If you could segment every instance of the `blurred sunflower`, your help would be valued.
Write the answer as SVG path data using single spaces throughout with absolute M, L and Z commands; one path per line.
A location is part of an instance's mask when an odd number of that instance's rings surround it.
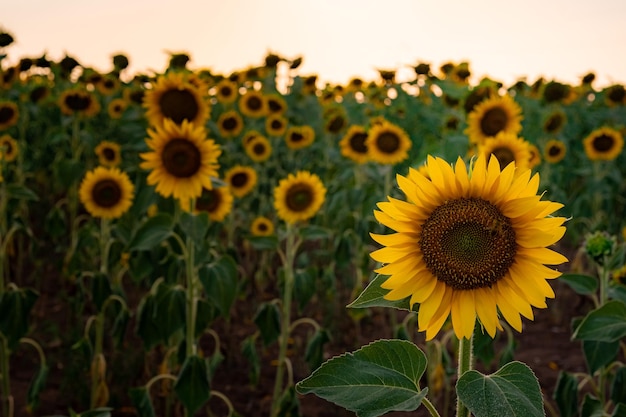
M 226 78 L 219 81 L 216 86 L 216 97 L 219 102 L 225 104 L 233 103 L 237 98 L 239 94 L 238 91 L 238 84 Z
M 530 149 L 530 144 L 522 138 L 510 133 L 500 132 L 495 137 L 486 139 L 482 144 L 478 146 L 478 154 L 483 156 L 488 160 L 490 155 L 495 155 L 501 167 L 505 167 L 514 161 L 518 169 L 525 169 L 529 168 L 529 163 L 531 158 Z
M 151 126 L 158 126 L 162 125 L 165 119 L 170 119 L 177 124 L 181 124 L 184 120 L 199 125 L 204 125 L 209 116 L 210 110 L 208 104 L 196 87 L 186 81 L 183 73 L 173 71 L 164 75 L 160 75 L 153 87 L 145 92 L 143 106 L 146 110 L 146 116 Z
M 119 79 L 111 75 L 107 75 L 100 78 L 98 82 L 95 85 L 96 89 L 104 96 L 109 96 L 115 93 L 120 87 L 120 83 Z
M 268 135 L 273 136 L 279 136 L 283 135 L 286 131 L 288 122 L 284 116 L 275 114 L 274 115 L 270 115 L 266 118 L 265 123 L 265 129 Z
M 337 134 L 343 131 L 346 127 L 348 123 L 346 116 L 344 113 L 343 107 L 339 108 L 333 108 L 325 114 L 324 119 L 325 119 L 324 126 L 325 131 L 332 134 Z
M 374 125 L 370 130 L 365 144 L 367 148 L 369 159 L 382 164 L 395 164 L 403 161 L 408 158 L 408 152 L 412 145 L 411 140 L 406 132 L 400 127 L 390 122 Z
M 498 133 L 503 132 L 514 134 L 518 134 L 521 130 L 521 108 L 509 95 L 503 96 L 493 96 L 478 103 L 468 115 L 467 122 L 468 125 L 465 132 L 468 136 L 471 143 L 475 144 L 479 144 L 489 137 L 495 137 Z
M 279 217 L 284 221 L 291 224 L 301 221 L 308 220 L 318 212 L 325 200 L 326 189 L 318 176 L 307 171 L 299 171 L 295 174 L 289 174 L 287 178 L 281 179 L 278 185 L 274 190 L 274 206 Z
M 257 183 L 258 178 L 256 172 L 253 168 L 248 166 L 236 165 L 227 171 L 224 176 L 225 181 L 229 186 L 232 193 L 236 198 L 241 198 L 248 194 L 253 190 Z
M 532 169 L 541 163 L 541 153 L 539 149 L 536 145 L 532 144 L 529 143 L 529 150 L 530 156 L 528 164 L 528 168 Z
M 368 134 L 364 126 L 356 125 L 352 125 L 348 130 L 339 143 L 341 155 L 354 161 L 359 164 L 363 164 L 369 160 L 368 153 L 368 149 L 366 145 Z
M 98 158 L 99 164 L 106 167 L 111 167 L 118 166 L 121 162 L 121 149 L 119 144 L 110 141 L 102 140 L 95 148 L 95 152 Z
M 100 104 L 93 95 L 88 91 L 75 88 L 62 92 L 59 98 L 59 105 L 63 114 L 70 116 L 75 115 L 87 117 L 92 117 L 99 113 L 100 109 Z
M 17 141 L 14 138 L 7 134 L 3 134 L 5 135 L 0 136 L 0 159 L 9 162 L 14 161 L 19 153 L 19 149 Z
M 262 136 L 262 134 L 256 130 L 248 130 L 242 137 L 242 143 L 245 147 L 251 141 L 255 138 L 259 136 Z
M 143 104 L 145 93 L 145 88 L 138 86 L 130 86 L 123 89 L 122 93 L 122 97 L 126 100 L 127 103 L 132 103 L 140 105 Z
M 110 101 L 107 107 L 108 112 L 109 116 L 113 119 L 120 119 L 127 108 L 128 107 L 128 103 L 125 99 L 121 98 L 117 98 Z
M 287 104 L 284 98 L 280 95 L 276 93 L 272 93 L 265 96 L 268 110 L 268 114 L 279 114 L 281 115 L 285 113 L 287 109 Z
M 303 125 L 301 126 L 292 126 L 288 128 L 285 135 L 285 139 L 287 146 L 291 149 L 295 150 L 304 148 L 310 146 L 314 142 L 315 136 L 315 132 L 311 126 L 307 125 Z
M 206 212 L 210 220 L 218 222 L 222 222 L 232 210 L 234 198 L 229 188 L 223 186 L 221 187 L 213 187 L 209 189 L 204 188 L 200 196 L 194 200 L 194 213 L 202 212 Z M 181 208 L 186 211 L 190 211 L 190 207 L 189 207 L 191 200 L 184 199 L 180 201 Z
M 557 163 L 561 161 L 565 158 L 566 152 L 566 147 L 564 143 L 558 140 L 553 139 L 548 141 L 545 145 L 544 150 L 544 156 L 547 162 L 552 163 Z
M 240 98 L 238 103 L 240 112 L 244 115 L 250 117 L 254 118 L 258 118 L 267 115 L 268 111 L 268 105 L 266 100 L 262 93 L 258 91 L 254 90 L 247 90 Z
M 259 135 L 250 140 L 244 147 L 246 153 L 253 161 L 258 162 L 262 162 L 267 160 L 271 155 L 272 151 L 272 147 L 268 139 L 264 135 Z
M 310 75 L 305 77 L 304 76 L 303 84 L 303 88 L 302 90 L 304 94 L 314 94 L 317 90 L 317 84 L 318 76 L 316 75 Z
M 131 207 L 134 195 L 134 187 L 126 173 L 121 171 L 117 168 L 96 167 L 93 171 L 88 171 L 81 183 L 79 190 L 79 197 L 81 202 L 89 213 L 94 217 L 109 219 L 119 218 Z
M 144 161 L 140 163 L 140 168 L 152 170 L 147 178 L 147 184 L 156 186 L 156 191 L 164 197 L 173 197 L 180 200 L 187 200 L 199 197 L 202 192 L 203 188 L 212 189 L 212 179 L 218 176 L 218 158 L 221 153 L 220 147 L 211 139 L 207 139 L 205 129 L 201 126 L 197 126 L 185 120 L 180 126 L 169 119 L 165 119 L 163 125 L 147 131 L 150 138 L 145 140 L 151 151 L 139 154 Z
M 552 135 L 556 135 L 561 131 L 565 124 L 567 119 L 565 112 L 561 109 L 557 109 L 548 115 L 545 120 L 543 124 L 543 130 L 547 133 Z
M 583 141 L 585 152 L 588 158 L 593 161 L 598 160 L 615 160 L 620 154 L 624 145 L 623 137 L 619 131 L 609 127 L 601 127 L 591 132 Z
M 239 135 L 243 129 L 244 125 L 243 119 L 237 111 L 233 110 L 229 110 L 220 114 L 217 121 L 218 130 L 223 138 L 231 138 L 235 137 Z
M 263 216 L 257 216 L 253 221 L 250 227 L 250 231 L 253 236 L 270 236 L 274 234 L 274 225 L 272 221 L 268 218 Z
M 626 104 L 626 91 L 625 86 L 618 84 L 605 88 L 605 101 L 609 107 L 614 107 L 620 105 Z
M 17 122 L 19 118 L 19 112 L 17 104 L 13 102 L 7 101 L 2 101 L 0 104 L 0 130 L 4 130 L 14 126 Z
M 379 203 L 374 213 L 379 222 L 397 232 L 387 235 L 371 234 L 372 238 L 385 247 L 370 253 L 373 259 L 383 264 L 376 272 L 390 277 L 380 286 L 390 291 L 383 298 L 390 300 L 402 300 L 410 297 L 410 305 L 419 304 L 418 329 L 426 332 L 426 340 L 431 340 L 451 315 L 453 330 L 458 338 L 471 338 L 477 318 L 485 331 L 492 337 L 501 326 L 499 319 L 501 315 L 517 332 L 523 329 L 520 315 L 533 320 L 532 307 L 547 308 L 545 298 L 554 298 L 554 292 L 546 280 L 558 277 L 561 273 L 544 265 L 557 265 L 567 261 L 564 256 L 548 248 L 565 234 L 564 217 L 548 217 L 563 205 L 541 200 L 538 194 L 539 174 L 531 175 L 530 169 L 518 174 L 514 163 L 501 170 L 497 158 L 490 158 L 489 162 L 480 154 L 468 168 L 460 157 L 453 167 L 441 158 L 427 157 L 428 178 L 411 168 L 407 177 L 397 175 L 398 184 L 408 201 L 388 197 L 388 201 Z

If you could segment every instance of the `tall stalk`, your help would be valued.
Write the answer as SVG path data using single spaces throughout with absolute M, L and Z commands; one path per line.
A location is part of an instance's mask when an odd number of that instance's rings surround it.
M 459 379 L 465 372 L 473 369 L 473 335 L 469 340 L 464 337 L 459 339 L 458 366 L 458 371 L 457 375 Z M 469 417 L 470 413 L 466 406 L 462 402 L 461 400 L 457 398 L 457 417 Z

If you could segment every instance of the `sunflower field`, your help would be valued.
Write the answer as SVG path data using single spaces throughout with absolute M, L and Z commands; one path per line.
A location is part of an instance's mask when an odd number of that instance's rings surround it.
M 162 73 L 128 74 L 129 57 L 118 53 L 105 73 L 81 64 L 79 58 L 11 57 L 12 34 L 0 32 L 0 416 L 302 416 L 307 417 L 405 415 L 434 416 L 626 416 L 626 151 L 626 91 L 623 85 L 595 86 L 592 72 L 575 85 L 544 79 L 507 86 L 487 77 L 472 85 L 469 62 L 416 63 L 413 80 L 396 82 L 396 70 L 381 70 L 379 80 L 353 79 L 345 85 L 322 83 L 323 75 L 300 73 L 301 61 L 269 53 L 262 64 L 225 74 L 189 67 L 190 56 L 172 53 Z

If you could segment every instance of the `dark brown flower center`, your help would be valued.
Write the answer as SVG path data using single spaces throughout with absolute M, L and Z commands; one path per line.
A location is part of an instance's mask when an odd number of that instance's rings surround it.
M 14 116 L 15 112 L 13 108 L 9 106 L 0 106 L 0 124 L 6 123 L 10 121 Z
M 275 119 L 271 121 L 270 125 L 273 130 L 278 131 L 282 129 L 284 125 L 283 125 L 282 121 L 278 119 Z
M 396 133 L 389 131 L 383 131 L 377 136 L 376 141 L 376 145 L 380 152 L 387 154 L 392 154 L 396 153 L 399 149 L 400 145 L 400 139 Z
M 109 208 L 116 206 L 120 201 L 122 196 L 122 192 L 119 183 L 111 179 L 104 179 L 97 182 L 92 189 L 92 199 L 98 207 Z
M 562 153 L 562 149 L 561 147 L 556 145 L 553 145 L 549 147 L 548 151 L 548 155 L 552 157 L 556 157 L 560 155 Z
M 246 107 L 250 110 L 254 111 L 258 111 L 262 108 L 263 102 L 258 96 L 254 95 L 249 97 L 248 97 L 246 101 L 245 100 Z
M 222 86 L 220 89 L 220 95 L 227 98 L 228 97 L 230 97 L 233 93 L 234 90 L 229 86 Z
M 241 188 L 247 185 L 249 181 L 249 177 L 247 173 L 245 172 L 238 172 L 231 177 L 231 185 L 236 188 Z
M 310 185 L 302 183 L 296 183 L 289 188 L 286 195 L 286 204 L 288 208 L 292 211 L 299 212 L 303 211 L 309 208 L 313 201 L 314 195 Z
M 226 131 L 231 132 L 235 130 L 238 126 L 238 122 L 236 118 L 231 116 L 225 118 L 222 123 L 222 128 Z
M 83 111 L 89 108 L 91 101 L 91 97 L 87 94 L 76 93 L 72 93 L 67 95 L 65 99 L 65 103 L 67 107 L 74 111 Z
M 253 153 L 260 156 L 260 155 L 264 155 L 266 152 L 266 146 L 262 143 L 255 143 L 252 148 Z
M 357 132 L 351 136 L 349 141 L 350 147 L 354 152 L 361 154 L 367 154 L 367 148 L 366 144 L 367 134 L 363 132 Z
M 283 109 L 283 105 L 277 100 L 273 99 L 269 98 L 271 99 L 268 99 L 268 105 L 270 112 L 275 113 L 281 112 Z
M 187 139 L 176 138 L 169 141 L 164 147 L 162 153 L 162 158 L 163 164 L 167 172 L 174 177 L 183 178 L 188 178 L 193 176 L 197 173 L 201 166 L 201 155 L 200 151 L 195 144 Z
M 613 86 L 608 89 L 607 96 L 612 103 L 622 103 L 624 100 L 626 96 L 626 89 L 621 85 L 615 85 L 617 86 Z
M 610 151 L 614 147 L 615 143 L 614 138 L 611 136 L 606 134 L 602 134 L 595 137 L 592 143 L 595 150 L 602 153 Z
M 292 132 L 289 139 L 291 141 L 289 142 L 297 143 L 303 140 L 305 136 L 298 132 Z
M 221 203 L 221 194 L 215 189 L 208 190 L 204 189 L 201 196 L 196 200 L 195 207 L 197 211 L 203 211 L 211 213 L 217 210 Z
M 497 158 L 500 165 L 503 168 L 507 166 L 512 162 L 515 162 L 515 155 L 511 149 L 507 147 L 498 147 L 493 149 L 491 153 L 493 155 Z
M 344 117 L 340 115 L 335 115 L 329 122 L 327 126 L 328 131 L 331 133 L 336 133 L 342 130 L 345 124 L 345 119 Z
M 199 112 L 199 105 L 194 94 L 187 89 L 171 89 L 162 93 L 159 100 L 159 106 L 164 117 L 172 120 L 177 124 L 181 124 L 184 120 L 193 121 L 197 116 Z
M 494 107 L 494 108 L 487 110 L 484 114 L 480 122 L 481 131 L 487 136 L 495 136 L 499 132 L 503 130 L 506 126 L 508 121 L 508 117 L 506 111 L 500 107 Z
M 110 161 L 115 161 L 117 156 L 117 152 L 112 148 L 106 147 L 108 148 L 103 149 L 102 154 L 105 160 Z
M 263 232 L 265 232 L 269 230 L 269 228 L 267 224 L 263 222 L 262 222 L 257 225 L 257 227 L 258 231 Z
M 505 276 L 514 261 L 516 250 L 516 235 L 509 218 L 503 215 L 500 210 L 489 202 L 479 198 L 462 198 L 450 200 L 436 208 L 422 226 L 419 243 L 426 266 L 438 280 L 457 290 L 467 290 L 490 287 Z
M 564 122 L 564 118 L 562 114 L 558 113 L 551 115 L 547 120 L 544 126 L 545 131 L 549 133 L 556 133 L 562 126 Z

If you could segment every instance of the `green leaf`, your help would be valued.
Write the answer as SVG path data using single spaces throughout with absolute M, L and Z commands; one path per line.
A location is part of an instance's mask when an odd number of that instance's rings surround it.
M 129 391 L 129 396 L 135 408 L 138 413 L 139 417 L 156 417 L 150 395 L 146 387 L 140 387 L 136 388 L 131 388 Z
M 418 408 L 427 393 L 427 388 L 420 389 L 419 382 L 426 368 L 426 358 L 424 353 L 412 342 L 397 340 L 378 340 L 352 353 L 347 353 L 330 359 L 308 377 L 296 385 L 296 390 L 302 394 L 311 393 L 356 413 L 358 417 L 377 417 L 391 411 L 412 411 Z
M 111 411 L 113 410 L 112 408 L 104 407 L 100 407 L 100 408 L 89 410 L 80 414 L 80 417 L 111 417 Z
M 591 340 L 605 342 L 613 342 L 619 340 L 626 335 L 626 304 L 620 301 L 614 300 L 608 302 L 597 309 L 590 312 L 582 321 L 573 334 L 573 339 L 586 340 Z
M 326 238 L 331 236 L 331 231 L 325 228 L 318 226 L 312 225 L 308 225 L 300 228 L 299 233 L 303 240 L 317 240 Z
M 190 237 L 196 245 L 200 246 L 204 241 L 210 225 L 208 215 L 206 212 L 200 212 L 196 214 L 184 211 L 183 210 L 180 217 L 179 224 L 185 235 Z
M 137 318 L 136 333 L 140 336 L 143 341 L 144 348 L 148 351 L 160 341 L 160 330 L 158 324 L 155 320 L 156 306 L 156 297 L 152 294 L 147 294 L 142 300 L 138 308 Z
M 162 340 L 166 342 L 169 337 L 177 331 L 184 328 L 186 321 L 186 292 L 182 287 L 178 286 L 171 287 L 166 285 L 160 285 L 157 294 L 155 314 L 154 319 L 159 329 Z
M 253 385 L 257 385 L 259 380 L 260 374 L 260 361 L 255 345 L 256 338 L 253 336 L 248 336 L 242 343 L 241 351 L 243 355 L 248 361 L 250 363 L 250 367 L 249 375 L 250 381 Z
M 619 350 L 620 345 L 619 341 L 609 342 L 599 342 L 591 340 L 583 340 L 583 351 L 590 375 L 593 375 L 597 370 L 610 363 L 614 360 Z
M 277 340 L 280 333 L 280 313 L 278 308 L 275 303 L 266 303 L 261 304 L 254 318 L 254 322 L 257 326 L 259 328 L 264 345 L 267 346 Z
M 254 249 L 261 250 L 274 250 L 278 248 L 278 240 L 277 236 L 249 236 L 248 239 Z
M 166 213 L 160 213 L 146 220 L 134 233 L 128 246 L 128 250 L 150 250 L 165 240 L 172 234 L 174 225 L 172 216 Z
M 38 201 L 39 199 L 38 195 L 33 191 L 27 187 L 22 185 L 14 184 L 7 184 L 6 189 L 8 198 L 11 198 L 28 201 Z
M 43 363 L 34 377 L 30 384 L 27 397 L 29 406 L 35 408 L 36 408 L 39 402 L 39 395 L 44 387 L 48 376 L 49 368 L 45 363 Z
M 206 329 L 213 320 L 217 317 L 219 313 L 216 307 L 207 301 L 203 299 L 199 299 L 197 302 L 197 309 L 196 326 L 195 333 L 198 337 L 204 333 Z
M 381 284 L 387 280 L 388 276 L 382 275 L 377 275 L 353 302 L 346 307 L 353 308 L 386 307 L 389 307 L 411 311 L 410 304 L 410 296 L 403 300 L 393 301 L 387 300 L 382 297 L 390 291 L 380 287 Z
M 98 311 L 100 311 L 106 299 L 112 294 L 112 290 L 110 284 L 108 276 L 100 272 L 96 272 L 91 279 L 91 284 L 92 298 L 95 305 Z
M 577 414 L 578 402 L 578 390 L 577 386 L 578 384 L 576 378 L 572 375 L 566 372 L 561 371 L 559 374 L 554 394 L 554 398 L 560 413 L 560 417 L 572 417 Z
M 615 373 L 611 388 L 611 400 L 615 403 L 626 403 L 626 366 L 621 366 Z
M 231 308 L 237 296 L 239 274 L 238 273 L 237 265 L 231 256 L 225 255 L 215 261 L 199 270 L 199 278 L 203 286 L 207 296 L 217 307 L 224 317 L 228 317 Z
M 586 394 L 583 400 L 581 408 L 581 417 L 604 417 L 605 415 L 601 401 L 595 397 L 590 395 L 591 394 Z
M 324 351 L 324 345 L 330 341 L 330 335 L 327 330 L 323 329 L 318 329 L 315 333 L 310 339 L 307 344 L 305 352 L 305 360 L 309 366 L 310 369 L 314 369 L 319 367 L 322 364 Z
M 186 357 L 175 384 L 174 389 L 179 399 L 183 405 L 192 415 L 202 407 L 210 399 L 210 384 L 207 371 L 206 361 L 196 355 Z
M 512 417 L 520 416 L 529 417 L 534 416 L 545 417 L 541 391 L 537 378 L 528 366 L 520 362 L 511 362 L 501 368 L 493 374 L 485 375 L 473 370 L 464 373 L 459 379 L 456 386 L 456 390 L 459 398 L 475 417 L 499 417 L 503 416 Z
M 10 350 L 14 350 L 22 337 L 27 334 L 29 327 L 30 312 L 38 297 L 38 295 L 34 290 L 26 288 L 16 288 L 5 292 L 0 295 L 0 332 L 6 337 Z
M 318 268 L 311 267 L 309 268 L 296 270 L 294 276 L 294 297 L 297 302 L 300 310 L 304 309 L 315 293 L 316 291 L 316 285 Z
M 597 291 L 598 283 L 598 279 L 588 275 L 567 273 L 560 276 L 559 279 L 560 282 L 564 282 L 570 286 L 576 293 L 583 295 L 587 295 L 595 293 Z
M 611 417 L 626 417 L 626 403 L 618 403 L 613 411 L 613 414 L 612 412 Z

